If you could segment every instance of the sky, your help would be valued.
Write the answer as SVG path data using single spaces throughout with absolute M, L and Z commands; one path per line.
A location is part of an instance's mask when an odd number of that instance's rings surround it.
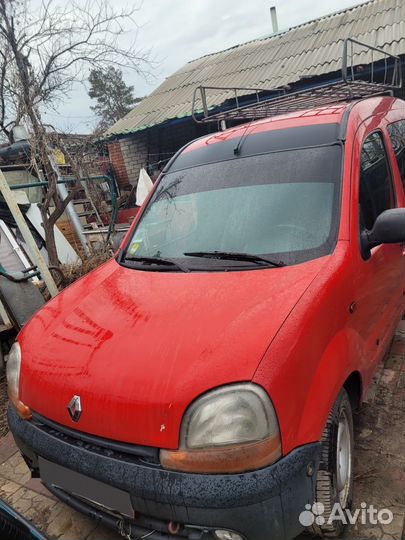
M 135 87 L 135 95 L 140 97 L 148 95 L 168 77 L 190 60 L 251 40 L 267 36 L 272 33 L 270 6 L 276 6 L 279 27 L 280 31 L 328 14 L 363 3 L 363 0 L 172 0 L 143 0 L 135 16 L 136 25 L 122 36 L 121 44 L 131 43 L 136 35 L 138 49 L 150 52 L 154 62 L 151 74 L 145 78 L 139 76 L 132 72 L 124 73 L 124 80 Z M 92 102 L 88 96 L 86 88 L 78 84 L 72 91 L 70 96 L 53 111 L 46 114 L 46 119 L 61 131 L 84 133 L 91 132 L 98 121 L 90 109 Z M 114 0 L 113 5 L 118 9 L 127 5 L 127 0 Z

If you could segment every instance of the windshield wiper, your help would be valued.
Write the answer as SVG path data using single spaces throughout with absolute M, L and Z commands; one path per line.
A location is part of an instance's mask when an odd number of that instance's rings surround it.
M 125 256 L 124 261 L 144 262 L 147 263 L 161 265 L 169 265 L 173 266 L 186 273 L 190 272 L 190 269 L 178 262 L 171 259 L 165 258 L 156 257 L 140 256 Z
M 270 265 L 276 267 L 281 267 L 286 266 L 284 262 L 280 261 L 276 261 L 257 255 L 253 254 L 236 252 L 210 251 L 196 251 L 194 252 L 187 252 L 183 254 L 186 256 L 197 257 L 215 259 L 225 260 L 246 261 L 258 264 L 265 265 Z

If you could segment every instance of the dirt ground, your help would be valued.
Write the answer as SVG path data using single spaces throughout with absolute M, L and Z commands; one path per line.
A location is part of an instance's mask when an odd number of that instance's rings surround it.
M 364 525 L 348 527 L 344 537 L 353 540 L 364 540 L 371 538 L 398 540 L 402 537 L 404 530 L 405 494 L 405 320 L 403 320 L 398 330 L 390 352 L 377 374 L 360 411 L 355 416 L 355 486 L 353 508 L 359 508 L 363 501 L 380 509 L 387 508 L 393 512 L 394 518 L 390 525 Z
M 6 380 L 5 376 L 0 376 L 0 439 L 5 436 L 8 432 L 8 428 L 6 416 L 6 412 L 8 403 L 7 394 Z
M 360 508 L 361 503 L 373 504 L 378 509 L 388 508 L 393 514 L 393 521 L 386 525 L 349 525 L 342 537 L 347 540 L 397 540 L 404 539 L 405 487 L 405 421 L 405 319 L 399 327 L 390 353 L 380 367 L 361 410 L 355 417 L 355 435 L 356 443 L 354 508 Z M 39 481 L 30 479 L 29 471 L 16 449 L 11 433 L 4 435 L 7 430 L 4 419 L 5 381 L 0 382 L 0 424 L 0 496 L 45 532 L 51 540 L 118 540 L 122 536 L 101 526 L 94 521 L 72 510 L 49 493 Z M 299 540 L 309 540 L 309 535 L 300 535 Z

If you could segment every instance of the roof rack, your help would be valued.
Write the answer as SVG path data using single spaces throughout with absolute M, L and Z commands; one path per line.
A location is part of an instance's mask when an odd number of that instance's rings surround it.
M 259 88 L 238 88 L 199 86 L 194 90 L 192 106 L 192 117 L 198 123 L 219 122 L 229 120 L 243 121 L 260 119 L 302 110 L 331 105 L 344 101 L 359 99 L 388 93 L 392 95 L 393 91 L 402 87 L 401 59 L 387 52 L 380 48 L 374 47 L 351 38 L 346 38 L 343 43 L 343 49 L 341 69 L 341 78 L 333 83 L 318 85 L 308 89 L 287 93 L 288 87 L 271 89 Z M 218 93 L 224 97 L 222 103 L 218 105 Z

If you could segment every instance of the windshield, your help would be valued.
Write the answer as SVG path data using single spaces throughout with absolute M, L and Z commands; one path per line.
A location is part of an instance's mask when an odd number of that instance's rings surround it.
M 142 257 L 163 258 L 185 262 L 192 269 L 219 267 L 252 267 L 252 261 L 209 260 L 197 257 L 196 252 L 224 252 L 260 255 L 288 264 L 294 264 L 331 253 L 336 241 L 339 209 L 341 154 L 341 146 L 337 144 L 323 147 L 298 149 L 241 158 L 198 166 L 166 174 L 159 183 L 131 238 L 124 256 L 133 260 Z

